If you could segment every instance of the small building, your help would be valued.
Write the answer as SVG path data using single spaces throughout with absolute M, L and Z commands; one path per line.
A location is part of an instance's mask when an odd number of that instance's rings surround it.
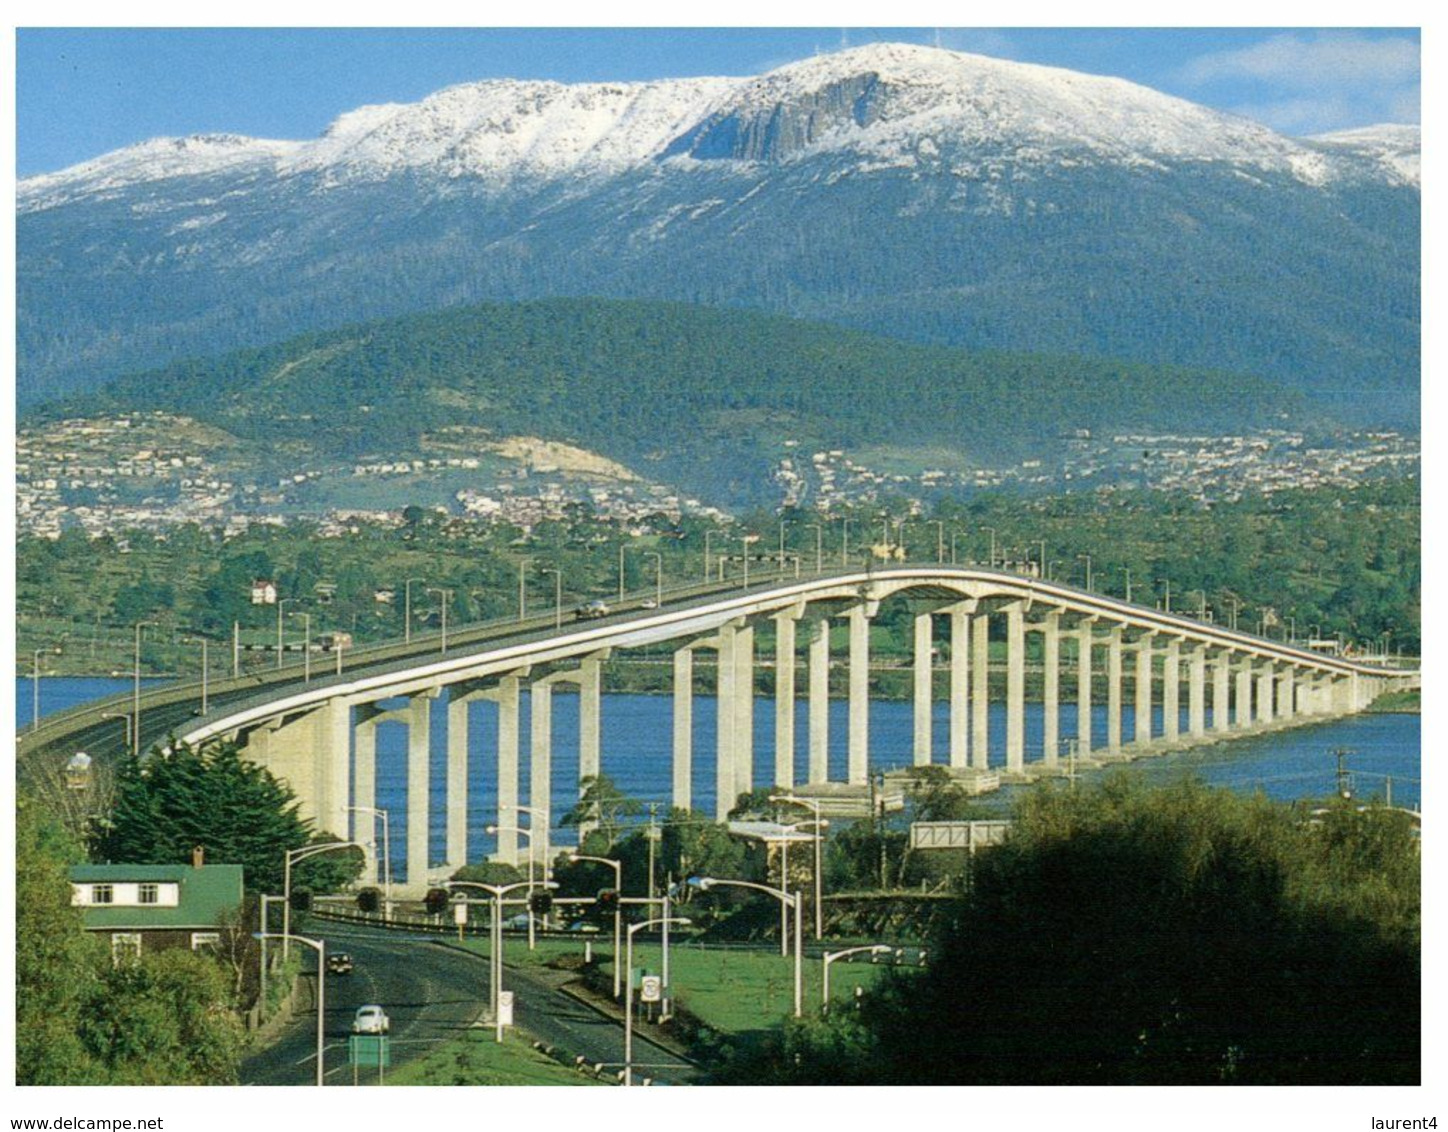
M 254 579 L 251 586 L 251 604 L 256 605 L 275 605 L 277 601 L 277 590 L 274 582 L 267 579 Z
M 81 908 L 85 930 L 108 935 L 113 959 L 117 962 L 146 953 L 178 947 L 194 950 L 219 946 L 223 923 L 238 921 L 243 901 L 243 868 L 239 865 L 197 865 L 88 864 L 72 866 L 68 875 L 72 885 L 72 905 Z

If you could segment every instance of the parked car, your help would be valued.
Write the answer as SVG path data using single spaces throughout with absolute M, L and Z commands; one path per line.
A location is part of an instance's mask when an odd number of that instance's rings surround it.
M 369 1004 L 358 1008 L 354 1017 L 352 1028 L 353 1033 L 362 1034 L 388 1034 L 390 1027 L 390 1021 L 381 1005 Z
M 328 974 L 339 975 L 347 975 L 352 973 L 354 964 L 350 954 L 344 953 L 333 953 L 327 957 L 326 966 Z

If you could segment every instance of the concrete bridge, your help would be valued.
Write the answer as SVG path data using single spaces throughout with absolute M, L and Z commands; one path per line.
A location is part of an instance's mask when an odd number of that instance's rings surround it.
M 497 797 L 501 811 L 519 805 L 519 759 L 530 758 L 530 808 L 547 811 L 552 783 L 552 694 L 560 685 L 579 693 L 579 777 L 601 773 L 602 662 L 617 651 L 648 646 L 671 648 L 673 712 L 672 802 L 689 809 L 696 777 L 692 717 L 696 655 L 710 653 L 716 678 L 715 809 L 722 819 L 740 794 L 759 786 L 806 790 L 828 784 L 830 670 L 841 663 L 847 671 L 848 783 L 862 789 L 872 771 L 868 726 L 871 626 L 883 602 L 906 602 L 913 627 L 913 763 L 946 765 L 959 777 L 1000 773 L 1008 781 L 1061 773 L 1062 657 L 1074 661 L 1074 759 L 1089 765 L 1358 712 L 1384 691 L 1417 685 L 1418 673 L 1324 655 L 1180 615 L 1013 573 L 974 567 L 905 565 L 710 585 L 667 592 L 658 607 L 638 596 L 596 621 L 564 621 L 561 609 L 521 623 L 487 625 L 440 640 L 437 635 L 354 653 L 339 670 L 304 677 L 300 666 L 212 685 L 207 715 L 199 715 L 199 685 L 166 686 L 141 697 L 139 736 L 148 745 L 172 735 L 192 745 L 223 736 L 288 783 L 317 827 L 340 833 L 371 827 L 352 808 L 375 806 L 376 728 L 383 722 L 401 723 L 408 732 L 406 874 L 413 888 L 429 873 L 431 701 L 446 697 L 446 867 L 467 863 L 468 704 L 486 699 L 497 703 Z M 132 711 L 131 696 L 122 696 L 53 717 L 20 741 L 21 764 L 61 760 L 82 747 L 102 758 L 121 744 L 116 713 Z M 768 782 L 756 781 L 753 720 L 758 666 L 774 670 L 773 768 Z M 1039 634 L 1042 746 L 1026 749 L 1026 635 Z M 988 726 L 992 624 L 1004 641 L 1004 744 L 993 751 Z M 948 742 L 936 751 L 932 733 L 935 641 L 948 641 Z M 797 699 L 808 702 L 806 782 L 795 782 Z M 829 629 L 835 622 L 849 626 L 846 654 L 831 658 Z M 498 833 L 498 858 L 518 862 L 517 833 Z M 773 657 L 756 656 L 755 628 L 772 625 Z M 1093 698 L 1104 685 L 1105 733 L 1093 729 Z M 1123 697 L 1129 687 L 1133 706 L 1131 735 L 1124 734 Z M 528 735 L 521 734 L 520 700 L 530 698 Z M 1162 704 L 1161 728 L 1153 732 L 1152 703 Z

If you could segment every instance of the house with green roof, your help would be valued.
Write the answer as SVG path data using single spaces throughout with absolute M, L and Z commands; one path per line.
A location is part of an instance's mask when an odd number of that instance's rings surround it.
M 182 946 L 195 950 L 219 946 L 222 924 L 238 920 L 243 900 L 243 869 L 241 865 L 199 864 L 195 865 L 86 864 L 73 866 L 68 874 L 72 887 L 72 905 L 81 909 L 85 930 L 109 934 L 113 959 L 119 960 L 153 951 Z

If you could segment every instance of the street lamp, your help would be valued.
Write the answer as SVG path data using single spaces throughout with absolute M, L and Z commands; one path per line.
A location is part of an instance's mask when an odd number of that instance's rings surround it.
M 520 559 L 518 565 L 518 621 L 523 622 L 526 618 L 526 559 Z
M 1085 560 L 1086 566 L 1085 588 L 1089 591 L 1093 588 L 1092 584 L 1093 580 L 1092 569 L 1092 556 L 1089 554 L 1078 554 L 1076 558 Z
M 614 913 L 614 981 L 613 994 L 616 1000 L 620 995 L 621 989 L 620 953 L 622 904 L 620 900 L 615 902 Z M 615 871 L 615 893 L 622 898 L 621 883 L 622 863 L 616 859 L 574 853 L 569 856 L 572 863 L 593 862 L 607 865 Z
M 562 597 L 561 574 L 560 570 L 555 568 L 544 568 L 541 572 L 545 574 L 552 574 L 555 579 L 555 629 L 561 629 L 562 619 Z
M 788 795 L 770 795 L 769 802 L 776 804 L 793 804 L 806 807 L 811 811 L 816 829 L 814 852 L 815 924 L 815 938 L 818 942 L 822 937 L 822 849 L 823 831 L 829 824 L 821 816 L 822 801 Z
M 629 971 L 625 1001 L 625 1021 L 624 1086 L 632 1086 L 632 1057 L 633 1029 L 632 956 L 634 936 L 640 930 L 656 925 L 673 926 L 689 926 L 692 921 L 685 917 L 658 917 L 630 925 L 627 930 L 626 961 Z
M 101 718 L 110 718 L 119 719 L 124 723 L 125 737 L 125 745 L 127 750 L 131 749 L 132 745 L 132 718 L 130 714 L 103 712 Z
M 448 604 L 452 591 L 448 589 L 433 587 L 428 587 L 425 592 L 429 594 L 439 594 L 441 605 L 441 640 L 440 651 L 445 653 L 447 646 L 447 616 Z
M 993 569 L 995 565 L 996 553 L 996 538 L 997 532 L 995 528 L 982 525 L 981 530 L 989 533 L 990 537 L 988 565 Z
M 842 521 L 841 565 L 848 567 L 849 549 L 849 533 L 850 519 L 846 516 Z
M 830 1000 L 830 964 L 838 960 L 856 954 L 869 953 L 873 955 L 892 952 L 894 949 L 888 945 L 877 944 L 853 947 L 834 952 L 825 952 L 823 956 L 822 1001 L 822 1013 L 828 1013 Z
M 520 827 L 491 824 L 485 827 L 485 831 L 488 835 L 496 837 L 499 833 L 507 832 L 526 837 L 529 843 L 529 874 L 530 896 L 532 887 L 536 886 L 536 836 L 533 830 Z M 528 918 L 528 948 L 531 952 L 536 949 L 536 930 L 534 913 L 530 903 L 527 914 Z
M 621 542 L 618 551 L 618 601 L 621 606 L 625 599 L 625 553 L 626 543 Z
M 823 528 L 820 523 L 806 524 L 805 530 L 814 530 L 816 534 L 816 574 L 823 574 Z
M 1156 579 L 1159 583 L 1163 584 L 1165 588 L 1164 595 L 1164 612 L 1171 613 L 1171 591 L 1169 579 Z
M 500 1044 L 503 1039 L 503 1024 L 501 1007 L 503 990 L 502 981 L 503 972 L 502 953 L 503 944 L 502 921 L 503 898 L 507 893 L 520 888 L 531 887 L 531 882 L 525 881 L 503 886 L 491 885 L 479 882 L 453 881 L 444 882 L 448 890 L 460 888 L 476 888 L 491 893 L 493 900 L 493 911 L 491 927 L 490 954 L 492 1002 L 495 1024 L 495 1041 Z M 544 883 L 544 888 L 557 888 L 556 884 Z
M 279 935 L 265 932 L 254 933 L 256 939 L 281 938 L 283 942 L 285 955 L 292 940 L 313 948 L 317 953 L 317 1042 L 316 1057 L 317 1067 L 315 1084 L 320 1087 L 325 1084 L 324 1054 L 325 1042 L 325 941 L 302 936 L 294 936 L 285 931 Z
M 384 907 L 384 920 L 390 920 L 392 908 L 392 872 L 390 851 L 389 816 L 387 809 L 363 806 L 348 806 L 347 811 L 353 813 L 364 813 L 372 815 L 374 819 L 372 834 L 375 839 L 376 819 L 380 817 L 383 830 L 383 849 Z M 375 856 L 375 840 L 371 842 Z
M 411 642 L 412 614 L 411 587 L 414 582 L 425 582 L 425 578 L 415 577 L 410 577 L 405 580 L 404 635 L 405 644 Z
M 720 532 L 712 530 L 706 530 L 704 537 L 705 542 L 704 559 L 704 582 L 707 584 L 710 580 L 711 546 L 711 541 L 714 536 Z
M 645 553 L 645 557 L 650 557 L 655 560 L 656 568 L 656 583 L 655 604 L 656 608 L 662 606 L 662 571 L 663 557 L 661 553 L 656 551 L 650 551 Z
M 928 520 L 929 523 L 937 526 L 937 564 L 944 565 L 944 552 L 945 548 L 944 537 L 944 520 Z
M 304 682 L 309 682 L 310 678 L 310 626 L 311 616 L 309 612 L 293 612 L 287 616 L 297 616 L 304 619 Z
M 134 638 L 135 636 L 133 675 L 133 725 L 132 729 L 133 747 L 133 754 L 139 757 L 140 753 L 140 650 L 143 627 L 157 624 L 152 621 L 141 621 L 134 624 Z
M 32 732 L 38 729 L 40 716 L 40 656 L 46 653 L 61 654 L 61 647 L 57 645 L 34 650 L 33 655 L 32 684 L 32 692 L 33 696 L 31 730 Z
M 201 647 L 201 712 L 203 716 L 208 712 L 209 684 L 208 641 L 203 635 L 198 637 L 185 639 L 185 643 L 199 643 Z
M 953 530 L 951 534 L 950 543 L 950 560 L 952 565 L 957 565 L 957 544 L 958 532 Z
M 1125 602 L 1131 603 L 1132 586 L 1131 581 L 1131 571 L 1129 567 L 1124 567 L 1125 581 Z
M 291 894 L 291 879 L 292 865 L 310 856 L 345 847 L 356 847 L 365 851 L 365 847 L 354 841 L 336 841 L 315 845 L 305 846 L 285 851 L 284 858 L 284 879 L 283 934 L 289 936 L 290 932 Z M 283 960 L 289 959 L 289 946 L 284 938 Z
M 690 878 L 690 883 L 704 891 L 721 886 L 748 888 L 769 894 L 794 910 L 794 1014 L 796 1018 L 802 1016 L 802 900 L 800 892 L 790 893 L 782 888 L 776 889 L 769 886 L 741 880 L 727 880 L 710 877 Z M 782 956 L 788 956 L 788 940 L 782 940 Z
M 277 662 L 276 666 L 279 671 L 283 667 L 284 645 L 283 627 L 284 617 L 283 611 L 286 604 L 297 602 L 295 598 L 284 598 L 277 601 Z

